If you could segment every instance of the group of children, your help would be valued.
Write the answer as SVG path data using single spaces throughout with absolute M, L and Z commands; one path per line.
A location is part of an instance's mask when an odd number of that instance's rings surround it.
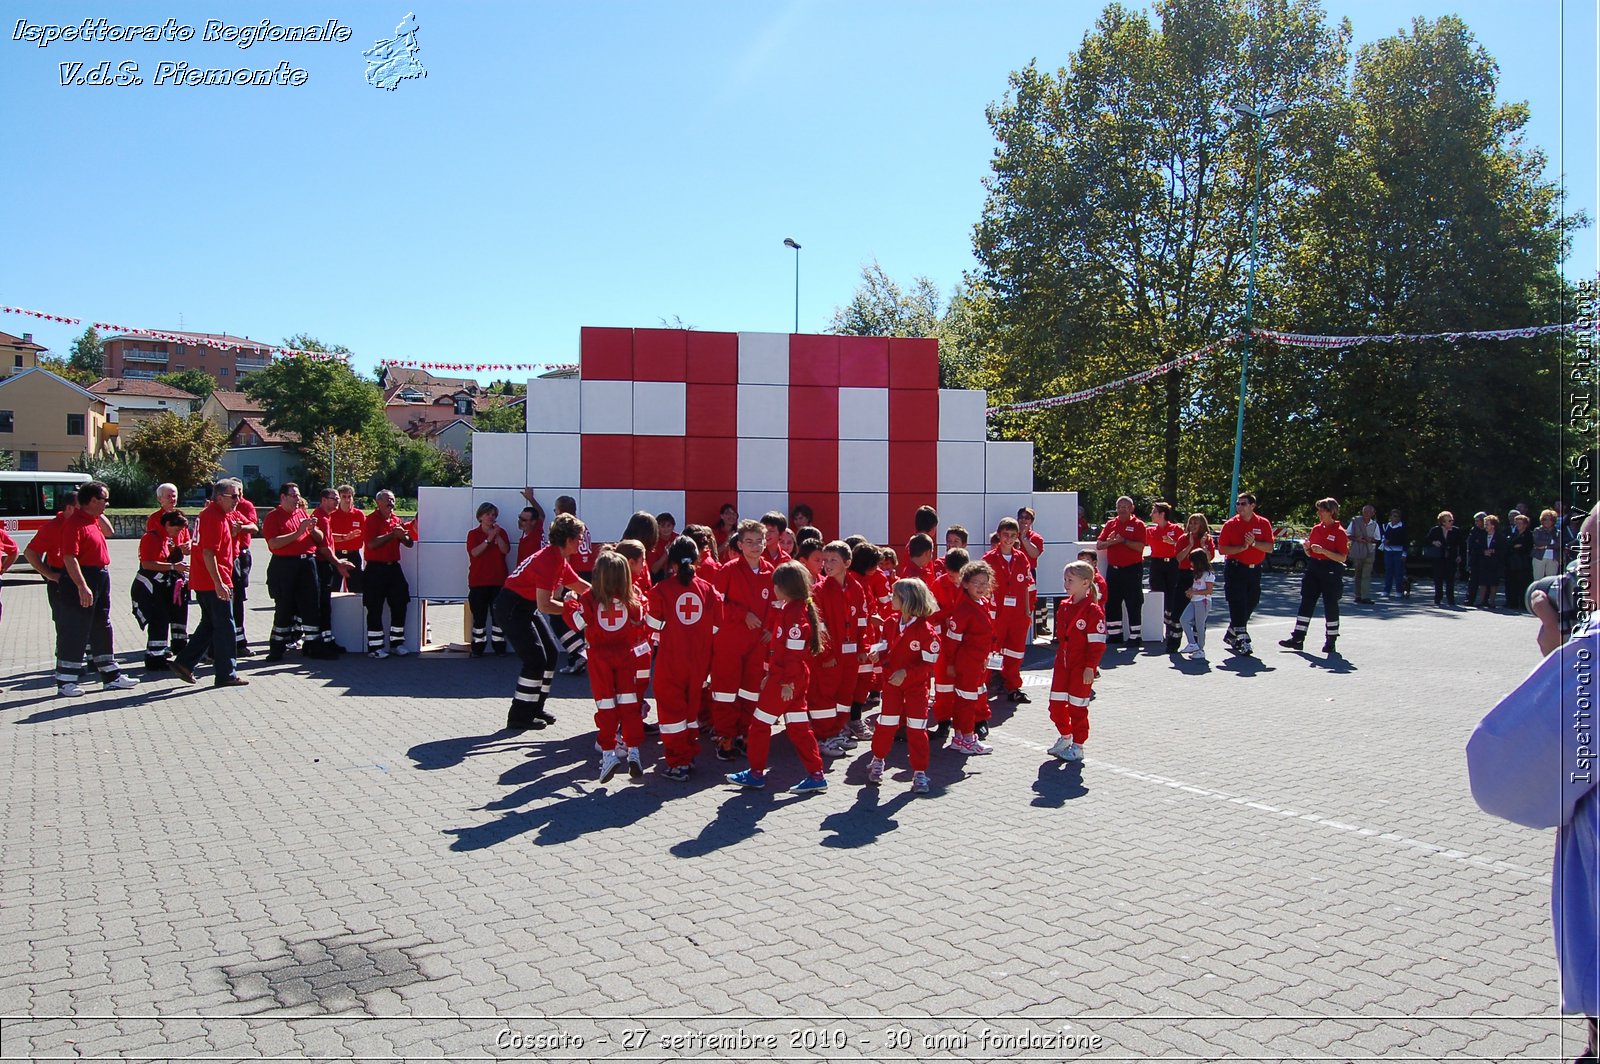
M 741 788 L 764 789 L 773 728 L 782 725 L 806 772 L 789 790 L 802 795 L 827 789 L 824 762 L 870 742 L 869 783 L 880 783 L 896 739 L 903 728 L 915 793 L 928 793 L 930 746 L 947 738 L 952 752 L 987 755 L 990 674 L 998 674 L 1004 698 L 1025 704 L 1020 670 L 1037 599 L 1035 573 L 1044 540 L 1032 531 L 1032 510 L 1000 522 L 988 553 L 974 561 L 959 525 L 946 530 L 944 557 L 935 558 L 936 512 L 922 507 L 904 559 L 857 536 L 829 542 L 809 524 L 795 529 L 779 512 L 718 527 L 690 525 L 676 538 L 659 532 L 676 527 L 670 515 L 635 514 L 621 540 L 594 548 L 587 580 L 570 563 L 591 540 L 577 515 L 560 513 L 549 526 L 548 545 L 526 554 L 494 596 L 491 632 L 503 634 L 523 660 L 507 728 L 543 728 L 556 720 L 546 707 L 555 672 L 557 631 L 566 627 L 582 636 L 594 702 L 601 781 L 644 774 L 641 748 L 648 729 L 661 737 L 663 776 L 687 781 L 706 725 L 718 760 L 748 764 L 725 778 Z M 1065 589 L 1055 617 L 1057 649 L 1049 712 L 1060 736 L 1050 753 L 1066 761 L 1082 760 L 1094 676 L 1106 644 L 1103 583 L 1092 564 L 1079 560 L 1065 567 Z M 658 722 L 647 726 L 646 691 L 653 679 Z M 879 713 L 870 724 L 864 714 L 874 703 Z

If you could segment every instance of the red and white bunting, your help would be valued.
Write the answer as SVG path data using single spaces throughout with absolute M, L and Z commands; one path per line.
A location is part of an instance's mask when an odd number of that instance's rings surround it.
M 477 373 L 508 372 L 525 372 L 559 370 L 576 370 L 579 366 L 574 363 L 440 363 L 414 360 L 382 359 L 378 364 L 385 367 Z
M 0 313 L 14 314 L 26 316 L 59 323 L 75 325 L 80 324 L 82 319 L 5 305 L 0 305 Z

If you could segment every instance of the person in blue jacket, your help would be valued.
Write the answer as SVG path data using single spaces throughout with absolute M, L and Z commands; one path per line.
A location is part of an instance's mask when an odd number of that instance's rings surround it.
M 1541 624 L 1537 640 L 1543 658 L 1530 675 L 1484 717 L 1470 738 L 1466 750 L 1471 790 L 1478 805 L 1490 814 L 1530 828 L 1557 828 L 1553 877 L 1552 910 L 1563 1012 L 1587 1017 L 1588 1044 L 1580 1061 L 1595 1062 L 1600 1011 L 1600 795 L 1596 789 L 1594 714 L 1600 711 L 1593 686 L 1600 680 L 1600 552 L 1596 543 L 1600 506 L 1590 513 L 1580 533 L 1579 564 L 1588 581 L 1578 580 L 1583 597 L 1577 622 L 1565 631 L 1556 606 L 1543 592 L 1534 593 L 1532 607 Z

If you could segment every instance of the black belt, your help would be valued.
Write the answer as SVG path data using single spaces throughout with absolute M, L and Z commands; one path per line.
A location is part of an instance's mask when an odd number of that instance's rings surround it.
M 1230 566 L 1235 566 L 1254 569 L 1260 567 L 1261 563 L 1245 563 L 1231 558 L 1227 560 L 1226 564 Z

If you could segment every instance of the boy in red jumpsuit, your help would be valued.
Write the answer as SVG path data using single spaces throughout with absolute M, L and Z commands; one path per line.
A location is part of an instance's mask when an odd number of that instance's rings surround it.
M 1022 689 L 1021 666 L 1027 644 L 1032 608 L 1033 570 L 1031 560 L 1018 544 L 1020 533 L 1018 522 L 1013 518 L 1003 518 L 998 526 L 999 543 L 982 558 L 994 575 L 993 599 L 995 610 L 995 647 L 1002 656 L 1001 676 L 1007 699 L 1015 704 L 1031 701 Z
M 980 741 L 976 733 L 980 720 L 986 721 L 989 715 L 986 690 L 989 657 L 994 643 L 994 626 L 987 601 L 994 574 L 985 562 L 969 562 L 961 571 L 959 580 L 962 593 L 954 610 L 945 638 L 956 645 L 956 650 L 947 668 L 946 677 L 955 686 L 954 732 L 949 744 L 950 749 L 970 755 L 991 754 L 993 749 Z
M 765 529 L 759 521 L 747 520 L 740 522 L 736 539 L 741 556 L 720 567 L 710 581 L 723 598 L 723 619 L 714 642 L 711 673 L 712 725 L 718 740 L 717 757 L 729 762 L 737 757 L 759 694 L 765 661 L 763 640 L 773 595 L 773 565 L 761 556 L 765 541 Z

